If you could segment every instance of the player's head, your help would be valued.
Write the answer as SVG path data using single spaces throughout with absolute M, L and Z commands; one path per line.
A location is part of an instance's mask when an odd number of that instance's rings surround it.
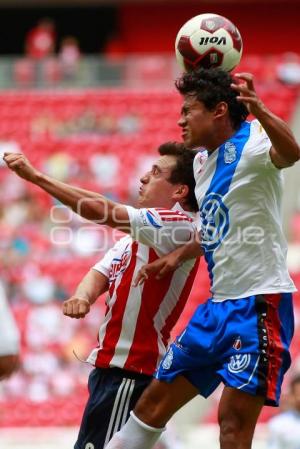
M 291 381 L 290 386 L 290 390 L 292 402 L 293 407 L 298 411 L 300 412 L 300 374 L 297 374 Z
M 139 197 L 138 202 L 140 207 L 157 207 L 172 208 L 178 201 L 185 210 L 197 211 L 198 207 L 194 192 L 195 186 L 195 182 L 193 172 L 193 162 L 196 152 L 188 150 L 183 144 L 174 142 L 168 142 L 161 145 L 158 149 L 160 156 L 152 166 L 151 170 L 146 173 L 140 180 L 142 184 L 139 191 Z
M 190 148 L 200 146 L 204 146 L 210 149 L 218 139 L 222 141 L 228 139 L 227 135 L 238 129 L 248 116 L 248 111 L 245 105 L 237 100 L 237 93 L 230 87 L 234 80 L 229 73 L 219 69 L 207 69 L 199 68 L 183 74 L 175 83 L 177 89 L 183 95 L 184 99 L 181 113 L 181 117 L 178 123 L 182 128 L 182 134 L 185 144 Z

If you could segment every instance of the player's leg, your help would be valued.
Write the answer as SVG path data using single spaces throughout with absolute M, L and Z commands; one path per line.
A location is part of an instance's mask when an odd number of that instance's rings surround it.
M 293 322 L 292 299 L 291 294 L 271 294 L 269 295 L 259 295 L 243 299 L 236 302 L 231 301 L 224 305 L 228 310 L 228 314 L 234 310 L 234 319 L 227 320 L 227 329 L 226 342 L 228 342 L 222 367 L 218 371 L 226 386 L 223 393 L 219 409 L 220 437 L 221 449 L 246 449 L 250 448 L 257 419 L 263 405 L 277 406 L 279 401 L 281 387 L 283 376 L 290 364 L 289 347 L 293 332 Z
M 199 393 L 207 398 L 220 382 L 221 378 L 217 373 L 218 366 L 209 363 L 211 348 L 215 339 L 214 324 L 215 319 L 214 314 L 210 314 L 211 302 L 209 301 L 198 307 L 187 327 L 171 346 L 159 366 L 156 374 L 156 378 L 145 391 L 138 402 L 128 422 L 112 439 L 106 449 L 148 449 L 152 448 L 162 432 L 166 423 L 175 412 Z
M 183 376 L 178 376 L 170 383 L 164 382 L 154 379 L 139 400 L 129 420 L 123 428 L 115 435 L 106 448 L 107 449 L 149 449 L 153 447 L 163 431 L 167 422 L 175 412 L 200 392 Z
M 109 369 L 102 369 L 96 368 L 91 373 L 89 379 L 89 391 L 90 395 L 84 411 L 79 433 L 78 438 L 75 445 L 75 449 L 95 448 L 99 449 L 103 449 L 116 432 L 119 431 L 128 419 L 130 410 L 132 410 L 141 394 L 151 381 L 152 377 L 128 372 L 117 368 Z
M 260 396 L 253 396 L 236 389 L 228 387 L 225 387 L 220 401 L 218 413 L 218 419 L 220 427 L 220 445 L 221 449 L 251 449 L 252 440 L 257 420 L 264 404 L 265 398 Z
M 158 428 L 164 427 L 169 420 L 173 415 L 177 411 L 199 393 L 198 389 L 191 384 L 184 376 L 177 376 L 172 383 L 164 382 L 154 379 L 139 400 L 134 410 L 135 415 L 146 424 Z

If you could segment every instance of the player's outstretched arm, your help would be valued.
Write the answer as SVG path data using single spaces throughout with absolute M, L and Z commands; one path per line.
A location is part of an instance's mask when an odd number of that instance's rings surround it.
M 76 213 L 87 219 L 95 222 L 101 224 L 119 228 L 125 232 L 130 232 L 130 227 L 128 213 L 126 207 L 120 204 L 114 202 L 97 193 L 66 184 L 44 174 L 35 169 L 23 154 L 15 153 L 5 153 L 3 158 L 9 168 L 22 178 L 38 186 L 45 191 L 73 210 Z
M 101 273 L 93 269 L 91 269 L 84 277 L 81 281 L 77 287 L 75 292 L 73 296 L 67 300 L 62 303 L 63 314 L 72 318 L 82 318 L 89 313 L 91 305 L 96 301 L 99 296 L 107 291 L 109 286 L 108 282 L 108 278 Z
M 10 355 L 0 356 L 0 381 L 8 377 L 18 369 L 20 364 L 19 356 L 14 354 Z
M 147 279 L 151 276 L 155 276 L 156 279 L 161 279 L 169 273 L 176 270 L 181 264 L 190 259 L 201 257 L 203 254 L 198 238 L 195 239 L 180 247 L 165 256 L 164 256 L 149 264 L 144 265 L 139 271 L 133 283 L 133 287 L 141 284 Z
M 278 168 L 283 168 L 291 166 L 300 159 L 300 148 L 290 128 L 284 121 L 274 114 L 268 109 L 257 95 L 254 86 L 253 79 L 253 75 L 248 73 L 243 73 L 234 75 L 234 76 L 243 82 L 230 86 L 239 93 L 238 100 L 244 102 L 248 108 L 249 111 L 258 119 L 271 141 L 272 145 L 270 152 L 271 159 L 274 165 Z

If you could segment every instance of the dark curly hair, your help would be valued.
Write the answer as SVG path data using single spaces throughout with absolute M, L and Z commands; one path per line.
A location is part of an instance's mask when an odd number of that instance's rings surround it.
M 168 155 L 175 156 L 177 160 L 177 163 L 171 174 L 171 175 L 168 181 L 173 184 L 181 183 L 188 186 L 189 190 L 186 200 L 187 205 L 190 207 L 191 211 L 197 212 L 199 210 L 197 201 L 194 193 L 195 187 L 195 182 L 193 170 L 193 163 L 195 155 L 197 154 L 197 150 L 191 150 L 186 148 L 184 144 L 176 142 L 167 142 L 159 146 L 158 151 L 161 156 Z
M 195 97 L 198 101 L 203 103 L 206 108 L 211 111 L 215 108 L 218 103 L 223 101 L 227 103 L 229 112 L 230 119 L 233 129 L 238 129 L 243 121 L 245 121 L 249 113 L 246 107 L 243 103 L 238 102 L 236 98 L 238 93 L 231 88 L 231 83 L 233 83 L 233 78 L 229 73 L 223 70 L 215 68 L 211 69 L 197 68 L 196 69 L 183 74 L 180 78 L 176 80 L 175 85 L 178 91 L 183 95 L 195 95 Z

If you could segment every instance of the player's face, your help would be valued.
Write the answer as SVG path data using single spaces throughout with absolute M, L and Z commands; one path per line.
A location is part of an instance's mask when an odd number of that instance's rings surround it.
M 193 148 L 201 146 L 209 148 L 211 141 L 211 137 L 214 132 L 214 112 L 207 110 L 203 103 L 198 101 L 195 96 L 190 95 L 186 95 L 181 110 L 181 116 L 177 124 L 182 128 L 182 137 L 185 144 L 188 148 Z
M 172 171 L 176 165 L 176 157 L 170 155 L 166 155 L 160 157 L 153 165 L 150 171 L 147 172 L 140 180 L 141 184 L 138 200 L 139 207 L 157 207 L 172 208 L 175 202 L 173 198 L 174 194 L 178 188 L 178 185 L 171 184 L 168 180 L 170 178 Z

